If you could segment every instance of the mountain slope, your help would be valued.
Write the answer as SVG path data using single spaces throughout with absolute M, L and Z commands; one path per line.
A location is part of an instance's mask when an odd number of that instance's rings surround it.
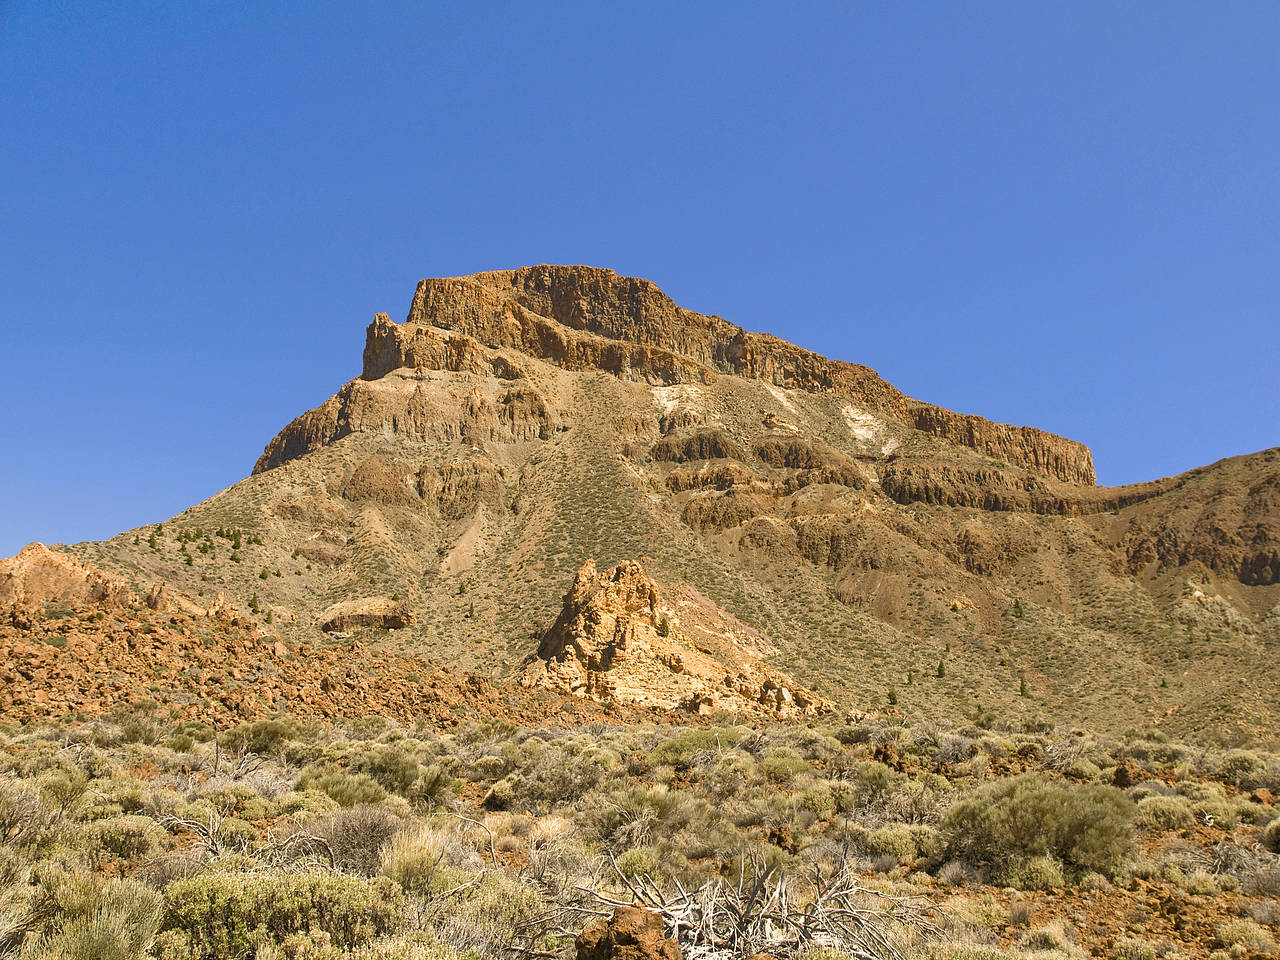
M 664 587 L 689 588 L 769 638 L 775 666 L 848 710 L 883 706 L 891 688 L 904 712 L 954 718 L 980 709 L 1116 728 L 1156 721 L 1188 733 L 1210 726 L 1227 740 L 1277 728 L 1277 678 L 1269 669 L 1280 641 L 1280 450 L 1236 458 L 1166 480 L 1120 488 L 1097 488 L 1088 448 L 1054 435 L 946 411 L 907 397 L 864 367 L 841 363 L 678 307 L 650 283 L 586 267 L 538 267 L 420 283 L 404 324 L 380 314 L 368 328 L 361 375 L 271 440 L 250 477 L 164 523 L 73 550 L 139 585 L 161 580 L 196 598 L 222 592 L 287 639 L 320 643 L 337 603 L 412 612 L 407 627 L 362 631 L 366 644 L 496 676 L 513 676 L 558 615 L 565 590 L 588 558 L 602 569 L 635 559 Z

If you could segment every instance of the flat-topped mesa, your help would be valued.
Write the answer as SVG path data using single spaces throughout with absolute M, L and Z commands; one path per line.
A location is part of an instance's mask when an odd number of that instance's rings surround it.
M 374 381 L 399 368 L 472 369 L 511 374 L 515 360 L 501 356 L 485 358 L 477 347 L 515 351 L 572 370 L 602 370 L 623 378 L 663 385 L 708 382 L 719 373 L 761 380 L 783 387 L 842 395 L 920 431 L 1063 481 L 1091 486 L 1097 483 L 1091 453 L 1084 444 L 1032 428 L 997 424 L 977 416 L 960 414 L 911 399 L 865 366 L 829 359 L 766 334 L 749 332 L 717 316 L 704 315 L 679 307 L 652 282 L 593 267 L 547 265 L 419 281 L 406 321 L 398 325 L 381 313 L 368 328 L 362 379 Z

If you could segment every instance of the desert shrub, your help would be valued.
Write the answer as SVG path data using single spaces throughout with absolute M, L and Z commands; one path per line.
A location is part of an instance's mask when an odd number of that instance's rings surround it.
M 1265 770 L 1265 764 L 1261 758 L 1250 750 L 1234 749 L 1226 752 L 1220 759 L 1218 773 L 1221 778 L 1239 787 L 1252 786 L 1253 780 Z
M 1039 774 L 1028 774 L 987 784 L 952 806 L 944 817 L 943 830 L 949 850 L 955 855 L 979 863 L 1006 866 L 1035 857 L 1052 856 L 1072 867 L 1094 870 L 1111 876 L 1130 849 L 1132 806 L 1121 793 L 1111 788 L 1091 785 L 1076 786 L 1053 781 Z
M 54 812 L 44 801 L 36 790 L 29 785 L 7 778 L 0 778 L 0 842 L 18 848 L 29 848 L 39 843 L 53 824 Z
M 152 945 L 164 913 L 161 896 L 143 884 L 133 880 L 118 880 L 107 883 L 96 896 L 91 909 L 64 915 L 55 929 L 25 947 L 21 953 L 24 960 L 141 960 Z
M 424 895 L 432 889 L 432 881 L 441 869 L 467 870 L 474 874 L 482 868 L 483 862 L 456 829 L 432 824 L 420 824 L 416 828 L 399 832 L 383 845 L 380 855 L 380 870 L 383 875 L 395 881 L 407 892 Z
M 801 808 L 812 812 L 820 819 L 828 819 L 836 812 L 836 801 L 830 786 L 825 783 L 817 783 L 803 790 L 799 797 L 798 803 Z
M 512 806 L 516 800 L 516 785 L 513 779 L 505 778 L 494 783 L 486 793 L 481 802 L 483 807 L 488 810 L 498 811 L 505 810 Z
M 1088 782 L 1094 780 L 1101 774 L 1101 769 L 1097 764 L 1086 758 L 1081 757 L 1075 759 L 1064 772 L 1067 777 Z
M 857 764 L 850 773 L 849 781 L 853 784 L 854 794 L 853 802 L 856 807 L 868 808 L 876 806 L 883 802 L 895 781 L 895 776 L 888 766 L 877 761 L 864 761 Z
M 168 942 L 188 946 L 192 956 L 205 960 L 250 955 L 262 944 L 281 943 L 291 935 L 313 931 L 325 932 L 332 944 L 340 948 L 355 948 L 391 931 L 403 918 L 402 894 L 393 882 L 384 878 L 365 879 L 339 875 L 306 873 L 242 874 L 211 872 L 171 883 L 164 894 L 169 909 L 163 926 L 179 934 Z
M 448 806 L 454 798 L 455 784 L 461 782 L 455 780 L 442 765 L 434 763 L 420 768 L 420 773 L 409 789 L 406 795 L 414 804 L 431 809 Z
M 1245 893 L 1256 897 L 1280 898 L 1280 863 L 1260 864 L 1245 873 L 1242 885 Z
M 381 939 L 344 955 L 342 960 L 458 960 L 459 955 L 455 951 L 443 944 L 433 935 L 421 932 L 412 932 Z
M 381 861 L 381 850 L 404 826 L 404 820 L 389 811 L 370 804 L 341 809 L 331 814 L 305 823 L 301 829 L 302 833 L 318 837 L 327 844 L 337 866 L 343 870 L 369 876 L 378 872 Z
M 75 814 L 81 805 L 88 787 L 89 777 L 83 770 L 77 767 L 63 766 L 50 771 L 40 780 L 39 787 L 40 794 L 45 803 L 56 812 L 58 816 L 67 817 Z
M 277 753 L 288 740 L 295 738 L 299 734 L 296 722 L 287 718 L 273 718 L 240 725 L 222 734 L 218 739 L 223 749 L 251 752 L 257 754 L 268 755 Z
M 1264 848 L 1273 853 L 1280 854 L 1280 820 L 1273 820 L 1262 832 L 1260 839 Z
M 704 772 L 702 782 L 707 791 L 717 799 L 724 800 L 737 795 L 745 789 L 757 772 L 755 760 L 749 755 L 742 751 L 734 749 L 720 756 L 712 766 Z
M 422 765 L 415 755 L 390 744 L 377 744 L 368 752 L 356 759 L 353 765 L 355 771 L 369 775 L 388 791 L 406 797 L 422 773 Z
M 1165 831 L 1181 829 L 1190 826 L 1194 820 L 1189 804 L 1185 798 L 1153 795 L 1142 799 L 1137 806 L 1137 820 L 1140 826 L 1148 829 Z
M 868 851 L 874 855 L 892 857 L 898 864 L 910 864 L 916 857 L 916 847 L 914 839 L 908 827 L 899 823 L 877 829 L 870 834 L 867 844 Z
M 795 749 L 788 747 L 779 747 L 771 749 L 760 761 L 758 767 L 760 773 L 770 780 L 779 783 L 785 783 L 798 774 L 810 770 L 810 762 Z
M 319 763 L 310 765 L 302 770 L 294 787 L 300 791 L 317 790 L 326 794 L 343 807 L 378 803 L 387 798 L 387 792 L 381 785 L 366 774 L 347 772 L 330 763 Z
M 617 755 L 605 749 L 587 748 L 572 744 L 556 744 L 533 752 L 526 764 L 504 780 L 511 785 L 513 801 L 519 806 L 541 812 L 548 812 L 559 804 L 580 798 L 604 778 L 605 771 L 617 763 Z M 508 801 L 506 806 L 491 809 L 504 809 L 512 803 Z
M 629 786 L 611 791 L 597 802 L 585 818 L 587 829 L 610 849 L 621 850 L 652 844 L 660 840 L 674 841 L 687 857 L 710 856 L 722 849 L 730 848 L 736 838 L 719 812 L 704 800 L 685 791 L 659 785 L 654 787 Z
M 1231 920 L 1218 925 L 1215 929 L 1215 933 L 1220 943 L 1226 947 L 1240 946 L 1256 953 L 1274 953 L 1277 949 L 1276 943 L 1268 931 L 1253 920 L 1241 918 Z
M 729 727 L 710 727 L 686 731 L 657 745 L 650 753 L 650 762 L 655 765 L 668 765 L 685 770 L 694 764 L 695 759 L 703 755 L 714 756 L 736 745 L 743 739 L 744 731 Z
M 427 912 L 434 934 L 443 945 L 459 954 L 470 954 L 482 957 L 506 955 L 530 921 L 544 909 L 542 899 L 532 885 L 502 873 L 487 870 L 476 882 L 448 896 L 440 896 L 429 904 Z
M 616 858 L 616 866 L 623 875 L 629 877 L 657 875 L 663 865 L 660 853 L 657 848 L 650 846 L 633 847 L 625 851 Z
M 1154 945 L 1147 941 L 1130 937 L 1122 937 L 1117 939 L 1113 945 L 1112 950 L 1115 960 L 1156 960 L 1158 954 Z
M 291 816 L 299 819 L 303 819 L 329 813 L 340 808 L 339 804 L 326 794 L 315 790 L 305 792 L 289 791 L 280 794 L 272 802 L 268 816 Z
M 1009 886 L 1023 890 L 1053 890 L 1061 887 L 1066 883 L 1061 864 L 1051 857 L 1039 856 L 1016 862 L 1005 869 L 1001 877 L 1002 881 Z
M 138 860 L 152 853 L 162 840 L 163 832 L 153 819 L 139 815 L 123 815 L 93 823 L 87 829 L 91 843 L 96 850 L 110 857 L 126 861 Z
M 270 814 L 271 804 L 247 783 L 234 782 L 215 785 L 198 790 L 190 795 L 192 801 L 203 801 L 223 816 L 237 816 L 247 820 L 262 820 Z

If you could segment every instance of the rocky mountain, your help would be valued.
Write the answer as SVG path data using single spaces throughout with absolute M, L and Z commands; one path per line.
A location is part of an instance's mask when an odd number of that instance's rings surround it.
M 1229 740 L 1277 730 L 1280 679 L 1270 667 L 1280 643 L 1280 450 L 1263 451 L 1148 484 L 1099 489 L 1089 449 L 1074 440 L 945 410 L 906 396 L 866 367 L 830 360 L 767 335 L 680 308 L 651 283 L 595 268 L 544 266 L 420 282 L 403 324 L 379 313 L 367 329 L 361 374 L 271 439 L 248 478 L 165 522 L 67 549 L 143 593 L 158 581 L 198 605 L 222 594 L 267 634 L 322 650 L 357 642 L 388 657 L 410 657 L 513 682 L 537 659 L 545 684 L 592 695 L 654 683 L 654 700 L 681 702 L 723 690 L 724 673 L 754 677 L 753 697 L 770 677 L 791 695 L 849 710 L 887 709 L 948 719 L 985 711 L 1115 728 L 1152 723 Z M 599 577 L 652 582 L 672 624 L 681 604 L 701 597 L 700 634 L 658 635 L 659 607 L 617 607 Z M 645 650 L 642 670 L 597 669 L 635 641 Z M 654 664 L 709 659 L 686 674 Z M 598 595 L 613 621 L 590 608 Z

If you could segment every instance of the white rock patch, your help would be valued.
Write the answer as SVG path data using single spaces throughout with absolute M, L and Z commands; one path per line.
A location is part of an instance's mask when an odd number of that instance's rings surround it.
M 702 396 L 702 391 L 698 386 L 689 384 L 678 384 L 676 385 L 650 388 L 656 404 L 664 415 L 669 414 L 680 404 L 700 400 Z

